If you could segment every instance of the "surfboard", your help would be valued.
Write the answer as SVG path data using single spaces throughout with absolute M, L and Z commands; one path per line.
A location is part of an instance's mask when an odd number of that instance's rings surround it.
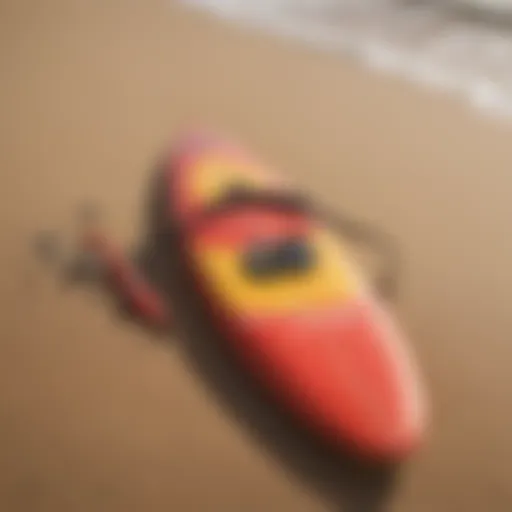
M 328 223 L 314 215 L 294 194 L 294 188 L 277 173 L 240 146 L 214 137 L 189 136 L 176 146 L 166 161 L 164 171 L 169 216 L 180 231 L 184 250 L 202 294 L 214 310 L 217 324 L 247 370 L 299 419 L 329 442 L 347 446 L 364 456 L 389 460 L 402 459 L 415 450 L 424 438 L 427 417 L 425 393 L 411 346 L 392 313 L 355 262 L 346 244 Z

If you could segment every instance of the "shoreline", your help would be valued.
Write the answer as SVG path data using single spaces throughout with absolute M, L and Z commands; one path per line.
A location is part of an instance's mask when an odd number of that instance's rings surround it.
M 257 8 L 248 3 L 233 2 L 227 3 L 222 0 L 179 0 L 187 8 L 207 12 L 212 16 L 273 37 L 290 39 L 302 45 L 341 55 L 341 60 L 349 58 L 374 71 L 397 76 L 415 84 L 450 95 L 463 97 L 470 107 L 508 124 L 512 121 L 512 72 L 508 71 L 508 63 L 512 61 L 512 24 L 507 31 L 501 26 L 476 21 L 470 10 L 463 10 L 453 19 L 452 5 L 445 6 L 417 3 L 407 6 L 386 6 L 374 10 L 344 5 L 302 12 L 277 2 L 275 7 Z

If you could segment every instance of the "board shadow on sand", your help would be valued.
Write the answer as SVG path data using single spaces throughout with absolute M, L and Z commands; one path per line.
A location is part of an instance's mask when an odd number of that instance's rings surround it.
M 143 273 L 168 301 L 176 324 L 173 328 L 179 340 L 179 348 L 189 368 L 209 391 L 221 409 L 221 413 L 228 415 L 250 434 L 254 441 L 287 472 L 307 486 L 311 491 L 321 496 L 330 510 L 350 512 L 379 512 L 385 509 L 389 497 L 396 483 L 399 472 L 397 467 L 368 465 L 354 458 L 345 450 L 327 446 L 296 422 L 266 393 L 261 389 L 237 363 L 227 341 L 216 329 L 187 269 L 185 258 L 181 251 L 179 236 L 164 220 L 161 175 L 157 172 L 150 185 L 148 194 L 146 232 L 133 256 Z M 126 310 L 121 306 L 120 311 L 127 320 Z M 77 275 L 72 273 L 71 278 L 76 281 Z

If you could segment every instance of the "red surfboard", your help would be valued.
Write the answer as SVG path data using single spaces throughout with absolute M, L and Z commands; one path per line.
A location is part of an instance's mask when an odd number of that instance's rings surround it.
M 252 373 L 292 412 L 312 429 L 331 442 L 349 445 L 360 454 L 376 459 L 399 460 L 411 453 L 423 440 L 426 420 L 426 403 L 420 377 L 408 343 L 389 310 L 351 258 L 349 251 L 330 226 L 297 201 L 290 186 L 241 148 L 221 140 L 195 136 L 183 141 L 169 158 L 164 171 L 172 221 L 180 230 L 186 254 L 202 293 L 215 312 L 219 327 Z

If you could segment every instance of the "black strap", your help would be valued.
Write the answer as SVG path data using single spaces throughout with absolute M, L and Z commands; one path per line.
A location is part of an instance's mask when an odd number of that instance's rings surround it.
M 208 219 L 214 216 L 246 206 L 263 206 L 271 208 L 275 210 L 279 210 L 301 214 L 307 214 L 311 213 L 311 206 L 307 198 L 295 193 L 273 189 L 252 189 L 243 185 L 232 187 L 219 199 L 208 205 L 199 215 L 199 219 Z
M 200 222 L 249 205 L 265 206 L 273 209 L 305 215 L 310 215 L 323 219 L 337 230 L 355 243 L 364 244 L 380 255 L 381 263 L 375 281 L 376 288 L 383 297 L 390 300 L 395 299 L 398 291 L 398 278 L 400 267 L 400 256 L 398 248 L 394 240 L 387 234 L 375 227 L 355 219 L 346 214 L 334 213 L 314 207 L 307 198 L 297 193 L 272 189 L 253 189 L 243 186 L 237 187 L 235 186 L 219 199 L 204 209 L 194 221 Z
M 401 254 L 396 242 L 390 235 L 375 227 L 353 218 L 345 213 L 322 211 L 319 214 L 326 222 L 334 227 L 348 238 L 357 243 L 366 245 L 379 255 L 381 260 L 378 272 L 375 278 L 375 286 L 381 296 L 389 300 L 394 300 L 397 298 L 399 286 L 399 278 L 401 263 Z

